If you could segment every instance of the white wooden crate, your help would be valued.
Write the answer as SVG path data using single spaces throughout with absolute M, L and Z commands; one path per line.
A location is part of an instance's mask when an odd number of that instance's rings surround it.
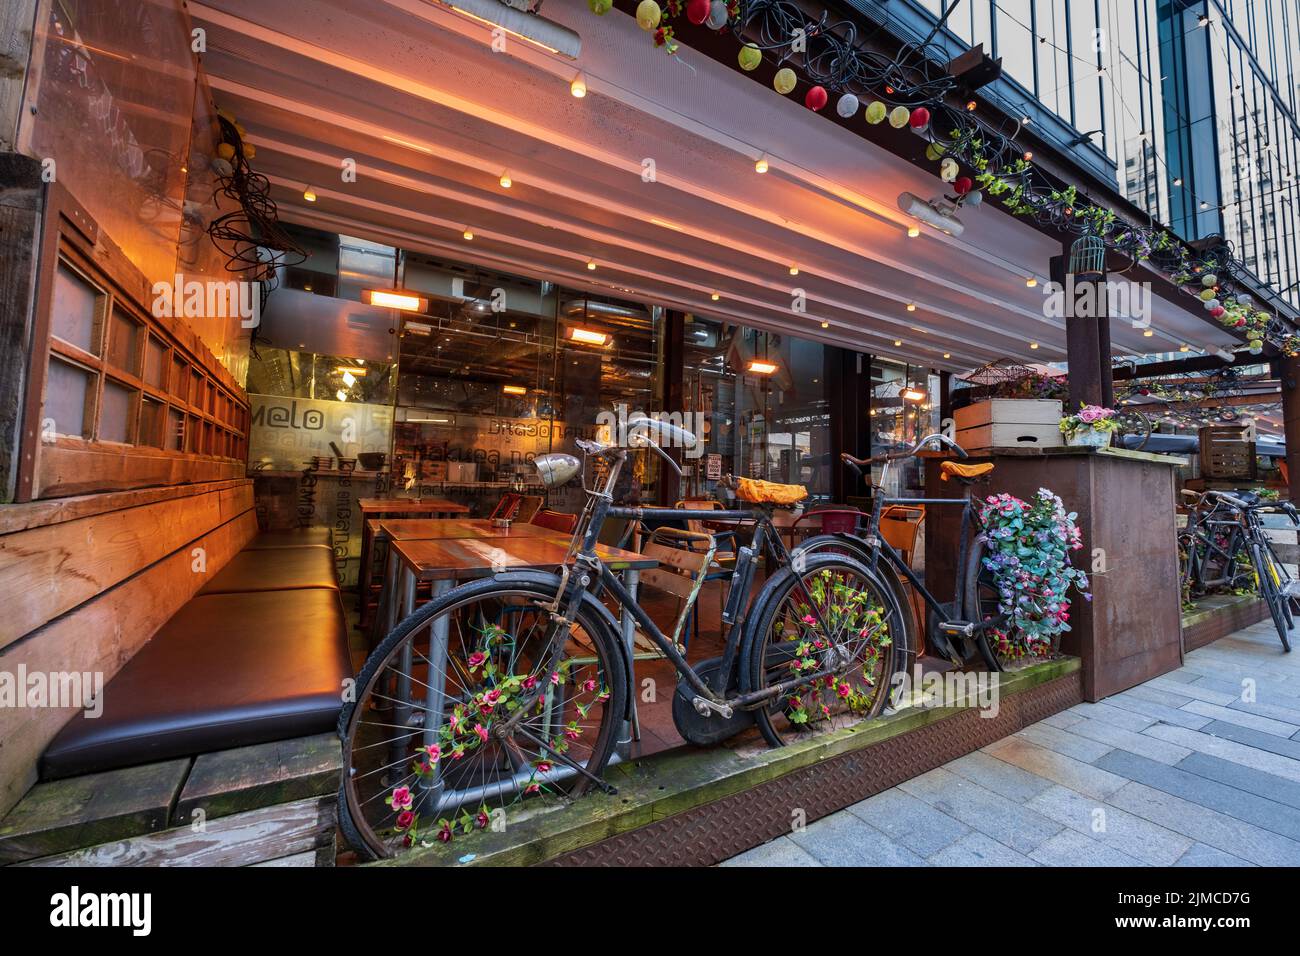
M 995 423 L 958 430 L 956 440 L 967 452 L 974 453 L 994 448 L 1017 447 L 1060 447 L 1063 443 L 1058 423 L 1054 422 L 1050 424 L 1022 423 Z

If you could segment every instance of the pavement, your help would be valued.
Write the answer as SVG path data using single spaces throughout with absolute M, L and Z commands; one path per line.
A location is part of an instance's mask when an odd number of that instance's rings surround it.
M 1182 668 L 1099 702 L 1080 704 L 970 754 L 724 862 L 723 866 L 1265 866 L 1300 866 L 1300 651 L 1285 655 L 1270 620 L 1188 653 Z

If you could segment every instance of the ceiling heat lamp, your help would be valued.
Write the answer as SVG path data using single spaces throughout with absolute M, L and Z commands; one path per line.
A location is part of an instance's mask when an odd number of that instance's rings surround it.
M 905 191 L 898 196 L 898 207 L 906 214 L 949 235 L 960 236 L 964 230 L 964 224 L 954 216 L 958 205 L 944 197 L 939 197 L 929 200 L 924 200 L 909 192 Z
M 421 296 L 400 290 L 366 290 L 363 294 L 363 301 L 373 306 L 412 312 L 424 312 L 428 306 L 428 300 Z
M 541 5 L 541 0 L 434 0 L 441 6 L 447 7 L 471 19 L 493 28 L 499 27 L 515 38 L 551 53 L 575 60 L 581 51 L 581 39 L 579 34 L 560 24 L 542 17 L 535 12 Z

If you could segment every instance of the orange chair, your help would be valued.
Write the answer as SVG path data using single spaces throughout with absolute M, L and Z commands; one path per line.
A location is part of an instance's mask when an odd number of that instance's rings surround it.
M 909 568 L 913 566 L 920 529 L 925 517 L 925 507 L 921 505 L 891 505 L 882 510 L 880 522 L 880 533 L 883 539 L 896 549 Z M 905 579 L 903 584 L 909 595 L 913 616 L 916 623 L 917 657 L 924 653 L 927 615 L 927 607 L 920 595 Z
M 537 526 L 546 528 L 563 533 L 571 533 L 576 525 L 578 518 L 577 514 L 569 514 L 546 509 L 542 509 L 533 516 L 530 523 Z
M 511 520 L 528 524 L 542 508 L 545 500 L 540 496 L 522 495 Z
M 503 494 L 497 505 L 489 516 L 490 519 L 512 519 L 522 499 L 522 495 L 511 492 Z
M 841 507 L 826 507 L 807 511 L 794 520 L 788 529 L 788 534 L 790 547 L 794 547 L 798 536 L 801 531 L 805 533 L 814 532 L 822 534 L 845 533 L 854 533 L 863 514 L 858 509 Z

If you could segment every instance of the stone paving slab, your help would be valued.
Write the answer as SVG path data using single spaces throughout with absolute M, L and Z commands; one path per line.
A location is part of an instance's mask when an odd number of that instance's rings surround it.
M 737 857 L 723 865 L 792 866 L 852 865 L 1019 866 L 1300 866 L 1300 655 L 1284 655 L 1270 622 L 1245 629 L 1189 654 L 1184 667 L 1097 703 L 1080 704 L 786 836 Z M 1243 691 L 1253 689 L 1257 698 L 1243 700 Z

